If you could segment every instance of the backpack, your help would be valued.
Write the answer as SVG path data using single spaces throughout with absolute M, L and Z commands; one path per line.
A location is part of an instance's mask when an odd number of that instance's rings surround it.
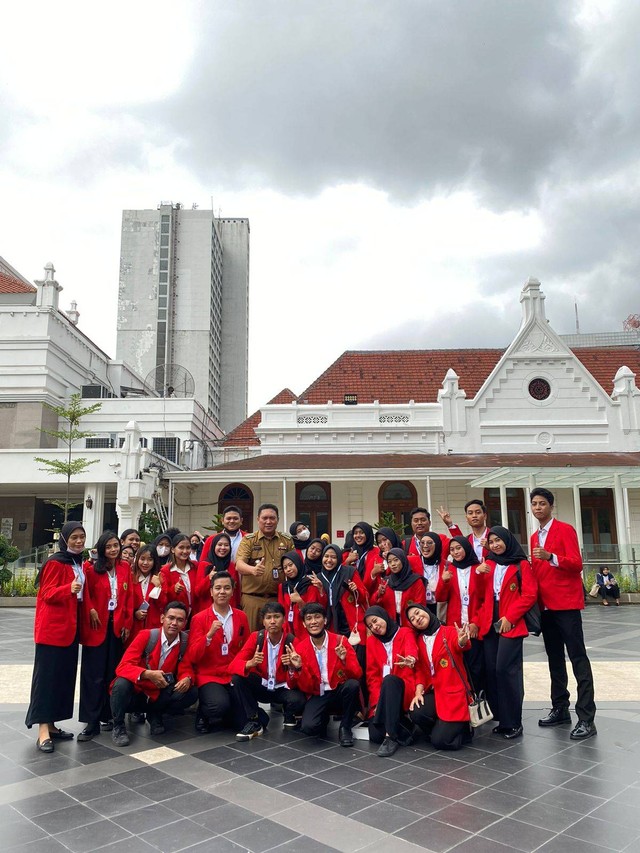
M 146 666 L 149 670 L 149 657 L 156 645 L 160 637 L 160 628 L 150 629 L 150 634 L 144 651 Z M 186 650 L 188 639 L 188 632 L 180 632 L 180 645 L 178 659 L 179 663 L 183 658 Z
M 542 631 L 541 622 L 541 612 L 537 600 L 524 615 L 525 624 L 529 633 L 539 637 Z M 520 595 L 522 591 L 522 583 L 520 567 L 518 564 L 516 575 L 516 579 Z
M 265 636 L 265 630 L 261 629 L 258 633 L 257 640 L 257 644 L 256 648 L 261 650 L 264 646 Z M 284 647 L 292 644 L 295 640 L 295 635 L 291 633 L 287 633 L 283 635 L 284 643 Z

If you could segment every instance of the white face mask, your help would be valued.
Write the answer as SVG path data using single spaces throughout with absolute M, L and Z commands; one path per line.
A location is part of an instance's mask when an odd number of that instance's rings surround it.
M 70 553 L 74 555 L 78 555 L 82 554 L 84 550 L 84 546 L 76 547 L 72 547 L 68 546 L 67 549 L 68 553 Z
M 171 549 L 167 546 L 160 546 L 157 548 L 157 552 L 158 556 L 163 557 L 167 556 L 169 554 L 170 550 Z
M 297 533 L 295 538 L 296 538 L 301 541 L 307 541 L 310 537 L 310 530 L 306 528 L 301 531 Z

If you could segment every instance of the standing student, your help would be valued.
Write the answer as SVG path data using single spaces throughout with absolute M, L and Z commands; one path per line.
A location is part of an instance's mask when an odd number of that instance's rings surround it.
M 237 556 L 237 552 L 239 545 L 246 533 L 242 530 L 243 518 L 243 514 L 239 507 L 232 505 L 225 508 L 222 513 L 222 532 L 226 533 L 229 537 L 231 542 L 231 559 L 235 564 Z M 201 553 L 199 557 L 200 561 L 210 561 L 209 553 L 216 535 L 212 535 L 206 539 Z
M 314 573 L 318 574 L 321 570 L 322 566 L 321 558 L 325 543 L 320 537 L 309 540 L 304 559 L 303 568 L 305 576 Z
M 420 540 L 424 534 L 431 532 L 431 515 L 428 509 L 424 507 L 415 507 L 410 512 L 410 522 L 413 534 L 411 537 L 407 537 L 402 544 L 404 549 L 408 556 L 420 556 Z M 461 535 L 460 529 L 452 522 L 450 517 L 442 507 L 438 512 L 449 528 L 450 535 Z M 436 534 L 440 540 L 444 560 L 448 555 L 449 541 L 449 537 L 443 534 Z
M 123 654 L 124 646 L 131 632 L 133 620 L 132 578 L 129 564 L 120 559 L 121 544 L 117 535 L 109 530 L 100 536 L 96 544 L 97 557 L 95 564 L 85 563 L 86 593 L 83 603 L 80 631 L 80 639 L 83 647 L 81 664 L 79 720 L 86 726 L 76 739 L 81 742 L 88 741 L 100 733 L 100 729 L 111 731 L 113 726 L 112 722 L 109 695 L 109 688 Z
M 85 592 L 85 576 L 82 559 L 86 536 L 85 531 L 80 522 L 70 521 L 63 526 L 58 539 L 58 551 L 45 561 L 36 578 L 37 593 L 34 626 L 35 656 L 31 687 L 30 703 L 26 717 L 26 727 L 38 726 L 37 750 L 47 753 L 54 752 L 54 741 L 72 739 L 74 735 L 57 726 L 55 722 L 73 717 L 74 694 L 77 670 L 79 639 L 78 635 L 79 613 Z
M 171 548 L 172 540 L 166 533 L 162 533 L 155 538 L 152 544 L 155 549 L 160 561 L 161 568 L 170 563 Z
M 308 544 L 311 538 L 311 532 L 308 526 L 304 523 L 300 521 L 294 521 L 289 528 L 289 533 L 293 542 L 295 550 L 299 553 L 300 557 L 304 560 L 305 555 Z
M 442 543 L 438 534 L 427 532 L 420 539 L 420 549 L 427 607 L 433 614 L 437 616 L 437 599 L 436 594 L 439 580 L 444 567 L 444 563 Z
M 377 565 L 376 574 L 380 574 L 384 570 L 381 556 L 375 544 L 373 527 L 364 520 L 355 525 L 352 529 L 353 548 L 344 556 L 345 564 L 356 567 L 358 573 L 366 589 L 371 585 L 374 569 Z
M 391 619 L 401 625 L 406 623 L 405 611 L 408 606 L 415 603 L 426 604 L 425 584 L 422 578 L 415 573 L 409 564 L 409 559 L 402 548 L 397 547 L 389 550 L 387 554 L 387 561 L 389 573 L 380 580 L 376 591 L 370 598 L 371 603 L 382 606 L 386 611 Z
M 360 645 L 366 642 L 366 628 L 364 624 L 364 614 L 368 606 L 367 593 L 358 572 L 353 565 L 341 564 L 342 552 L 336 544 L 327 544 L 324 549 L 322 557 L 322 570 L 319 576 L 312 576 L 312 582 L 320 594 L 320 602 L 326 607 L 328 622 L 333 632 L 349 637 L 358 633 Z M 359 655 L 364 656 L 364 646 L 357 645 Z M 364 661 L 362 657 L 361 666 Z
M 282 566 L 285 577 L 283 584 L 279 587 L 278 594 L 279 603 L 283 606 L 285 614 L 285 628 L 294 634 L 296 638 L 303 639 L 306 635 L 306 630 L 302 621 L 301 610 L 304 605 L 312 601 L 319 601 L 323 596 L 323 592 L 314 586 L 309 576 L 305 574 L 303 562 L 298 552 L 295 550 L 287 553 L 283 558 Z
M 196 603 L 196 588 L 198 572 L 198 567 L 190 559 L 191 550 L 189 537 L 181 533 L 176 533 L 171 542 L 171 561 L 161 569 L 162 584 L 166 591 L 167 600 L 174 600 L 182 602 L 187 608 L 189 619 Z
M 206 560 L 201 560 L 198 564 L 196 582 L 194 612 L 198 612 L 209 607 L 211 602 L 210 590 L 211 580 L 214 574 L 220 571 L 225 571 L 230 574 L 234 582 L 234 593 L 232 603 L 233 607 L 240 607 L 241 601 L 241 592 L 238 575 L 232 557 L 232 549 L 230 537 L 226 532 L 220 532 L 214 536 Z
M 578 722 L 571 732 L 570 739 L 581 740 L 594 736 L 597 732 L 594 721 L 596 710 L 592 672 L 584 641 L 581 612 L 584 607 L 584 591 L 582 579 L 582 559 L 575 529 L 553 517 L 554 495 L 548 489 L 536 488 L 530 494 L 532 513 L 540 525 L 531 538 L 532 567 L 538 586 L 538 593 L 542 614 L 542 632 L 550 672 L 552 709 L 546 717 L 539 720 L 539 726 L 548 727 L 572 722 L 569 710 L 570 700 L 565 654 L 565 648 L 571 662 L 577 685 L 577 697 L 575 706 Z
M 465 518 L 472 532 L 467 537 L 480 561 L 489 555 L 487 539 L 488 535 L 488 513 L 483 501 L 479 499 L 472 499 L 464 505 Z M 448 511 L 441 506 L 439 513 L 443 521 L 456 536 L 462 534 L 458 526 L 454 524 Z
M 159 628 L 162 614 L 166 601 L 166 596 L 163 592 L 160 571 L 160 561 L 154 548 L 146 544 L 138 549 L 133 565 L 132 580 L 132 599 L 133 617 L 132 630 L 128 642 L 132 642 L 136 635 L 143 629 Z
M 486 579 L 486 589 L 481 630 L 485 663 L 487 696 L 496 724 L 492 731 L 508 740 L 522 736 L 522 708 L 524 697 L 523 658 L 523 641 L 528 632 L 523 616 L 535 603 L 537 596 L 537 586 L 532 570 L 520 545 L 509 530 L 498 525 L 489 530 L 488 544 L 491 555 L 479 569 L 487 568 Z

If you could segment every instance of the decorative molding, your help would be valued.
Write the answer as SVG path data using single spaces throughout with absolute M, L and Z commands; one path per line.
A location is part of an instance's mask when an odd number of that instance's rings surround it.
M 378 420 L 382 424 L 405 424 L 409 423 L 410 419 L 408 415 L 381 415 Z
M 320 415 L 310 416 L 298 416 L 297 420 L 297 424 L 302 425 L 328 424 L 328 417 L 324 415 Z

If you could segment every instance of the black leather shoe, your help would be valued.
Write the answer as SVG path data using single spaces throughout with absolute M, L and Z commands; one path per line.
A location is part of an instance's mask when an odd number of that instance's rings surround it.
M 501 736 L 506 739 L 514 739 L 523 735 L 523 729 L 522 725 L 517 727 L 502 729 L 500 732 Z
M 97 725 L 87 725 L 77 736 L 77 742 L 87 742 L 92 740 L 96 736 L 100 734 L 100 728 L 99 724 Z
M 201 715 L 197 715 L 195 721 L 195 728 L 196 732 L 201 733 L 209 733 L 209 725 L 208 721 L 205 717 Z
M 376 754 L 380 757 L 390 757 L 397 751 L 398 747 L 398 743 L 390 738 L 389 737 L 385 737 L 382 743 L 379 747 Z
M 55 740 L 72 740 L 74 737 L 74 733 L 66 731 L 59 728 L 55 729 L 49 729 L 49 735 L 50 739 Z
M 161 718 L 154 718 L 148 719 L 150 730 L 151 736 L 157 736 L 161 735 L 165 733 L 165 728 Z
M 354 742 L 351 728 L 347 727 L 340 727 L 339 732 L 339 740 L 340 746 L 345 747 L 352 747 Z
M 539 720 L 538 725 L 542 727 L 549 727 L 563 724 L 571 722 L 571 717 L 568 708 L 560 707 L 558 708 L 553 708 L 546 717 Z
M 575 740 L 583 740 L 596 735 L 597 731 L 595 724 L 593 722 L 579 721 L 570 734 L 570 739 Z
M 493 727 L 492 732 L 493 734 L 497 734 L 501 735 L 505 733 L 507 730 L 506 728 L 499 725 Z
M 36 748 L 40 751 L 44 753 L 54 753 L 54 745 L 52 740 L 49 738 L 43 741 L 37 740 L 36 743 Z

